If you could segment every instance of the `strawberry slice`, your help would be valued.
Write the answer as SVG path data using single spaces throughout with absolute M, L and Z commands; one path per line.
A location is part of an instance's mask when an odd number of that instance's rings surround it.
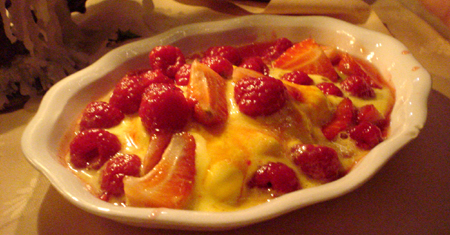
M 306 39 L 299 43 L 295 44 L 284 52 L 284 53 L 273 62 L 273 67 L 289 70 L 299 70 L 308 74 L 318 74 L 326 77 L 335 83 L 338 79 L 338 76 L 330 60 L 319 45 L 312 39 Z
M 191 66 L 191 73 L 189 83 L 186 92 L 188 99 L 194 102 L 194 117 L 198 122 L 208 126 L 224 123 L 228 116 L 228 110 L 226 96 L 226 84 L 223 78 L 213 70 L 206 65 L 195 60 Z
M 142 174 L 146 174 L 151 171 L 154 167 L 161 159 L 164 152 L 166 148 L 170 142 L 172 135 L 171 133 L 163 132 L 155 132 L 150 138 L 150 140 L 148 148 L 146 153 L 143 159 L 143 165 Z
M 336 110 L 331 121 L 322 127 L 322 131 L 324 135 L 328 140 L 332 140 L 342 131 L 346 130 L 354 124 L 355 114 L 355 109 L 352 102 L 349 98 L 344 98 L 338 105 Z
M 346 53 L 344 53 L 341 57 L 337 67 L 337 70 L 348 76 L 358 76 L 364 78 L 364 79 L 371 87 L 376 88 L 381 88 L 381 78 L 378 78 L 377 73 L 374 71 L 372 72 L 370 68 L 365 68 L 365 67 L 361 61 L 359 61 L 353 57 Z M 375 70 L 375 68 L 372 68 L 372 70 Z
M 336 65 L 340 60 L 340 54 L 337 48 L 335 47 L 321 45 L 320 47 L 321 47 L 325 54 L 329 59 L 333 65 Z
M 257 78 L 265 76 L 265 75 L 254 70 L 241 67 L 235 67 L 232 76 L 232 80 L 233 82 L 237 82 L 240 80 L 244 78 L 249 77 Z
M 184 132 L 182 133 L 174 134 L 159 163 L 147 174 L 140 178 L 129 176 L 125 176 L 123 181 L 127 206 L 146 207 L 160 207 L 180 209 L 186 206 L 194 187 L 195 177 L 196 172 L 195 167 L 195 151 L 196 145 L 193 136 L 188 133 Z

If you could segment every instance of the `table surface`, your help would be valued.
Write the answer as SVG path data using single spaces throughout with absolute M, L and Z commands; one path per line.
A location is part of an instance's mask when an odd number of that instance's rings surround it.
M 371 1 L 373 10 L 392 35 L 404 43 L 432 76 L 433 88 L 429 97 L 429 110 L 427 122 L 419 136 L 402 149 L 369 181 L 354 191 L 338 198 L 303 208 L 271 220 L 230 231 L 215 232 L 219 234 L 392 234 L 450 234 L 450 65 L 450 46 L 448 29 L 444 28 L 414 2 L 387 0 Z M 31 100 L 24 109 L 0 115 L 0 234 L 202 234 L 205 232 L 148 229 L 128 226 L 90 214 L 74 206 L 64 199 L 50 184 L 47 179 L 32 167 L 26 160 L 21 150 L 20 141 L 23 130 L 35 113 L 39 104 L 39 100 Z M 158 33 L 177 25 L 233 17 L 247 14 L 242 10 L 223 2 L 178 0 L 180 1 L 153 1 L 153 10 L 152 19 L 155 23 L 150 29 L 149 33 Z

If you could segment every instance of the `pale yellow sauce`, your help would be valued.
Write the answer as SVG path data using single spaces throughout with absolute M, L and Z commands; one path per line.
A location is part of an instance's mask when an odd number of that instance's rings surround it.
M 271 116 L 252 118 L 241 113 L 235 103 L 233 93 L 234 85 L 231 80 L 227 80 L 227 95 L 229 115 L 226 125 L 220 134 L 213 134 L 199 124 L 191 122 L 186 130 L 194 136 L 196 143 L 196 174 L 194 190 L 188 209 L 203 211 L 230 211 L 250 207 L 271 200 L 274 196 L 272 192 L 259 189 L 251 189 L 245 186 L 258 167 L 270 161 L 282 162 L 294 169 L 303 188 L 313 187 L 322 184 L 307 177 L 289 160 L 284 155 L 293 145 L 301 143 L 312 143 L 326 145 L 332 147 L 338 151 L 340 160 L 345 170 L 349 170 L 368 152 L 357 148 L 350 138 L 337 140 L 333 142 L 328 141 L 321 132 L 321 127 L 330 120 L 337 105 L 343 98 L 332 96 L 325 96 L 316 86 L 304 86 L 292 84 L 298 88 L 306 98 L 304 102 L 299 102 L 290 97 L 284 108 Z M 145 155 L 150 138 L 137 115 L 126 116 L 121 124 L 108 130 L 120 139 L 123 153 L 135 154 L 141 157 Z M 364 100 L 351 96 L 355 106 L 360 107 L 371 102 L 383 114 L 388 114 L 393 104 L 393 92 L 388 88 L 376 89 L 376 99 Z M 86 170 L 76 170 L 72 168 L 77 175 L 90 186 L 93 193 L 98 195 L 100 191 L 99 180 L 100 171 Z M 323 76 L 311 75 L 315 83 L 327 81 Z M 277 70 L 272 70 L 271 76 L 279 77 L 287 71 Z M 290 113 L 295 113 L 301 117 L 301 122 L 291 120 Z M 113 203 L 120 204 L 124 197 L 113 199 Z M 102 99 L 108 101 L 110 93 Z M 279 126 L 284 126 L 285 130 L 281 132 Z M 65 161 L 70 162 L 68 156 Z

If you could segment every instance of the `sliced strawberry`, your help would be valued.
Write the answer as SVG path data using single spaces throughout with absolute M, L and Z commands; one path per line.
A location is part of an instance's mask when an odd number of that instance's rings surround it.
M 233 70 L 232 78 L 233 82 L 237 82 L 242 79 L 248 77 L 255 77 L 255 78 L 264 76 L 263 74 L 251 69 L 240 67 L 235 67 L 234 72 Z
M 358 76 L 363 77 L 366 81 L 368 83 L 374 88 L 380 88 L 382 87 L 379 81 L 378 80 L 376 73 L 372 73 L 367 67 L 367 69 L 363 66 L 362 62 L 358 61 L 353 57 L 350 55 L 346 53 L 344 53 L 341 57 L 337 67 L 337 70 L 348 76 Z
M 172 135 L 171 133 L 161 132 L 156 132 L 151 136 L 150 141 L 147 152 L 146 153 L 143 159 L 143 169 L 141 173 L 146 174 L 153 169 L 153 168 L 161 159 L 163 154 L 171 139 Z
M 299 70 L 308 74 L 318 74 L 326 77 L 335 83 L 338 79 L 338 76 L 330 60 L 326 55 L 320 46 L 312 39 L 307 39 L 303 41 L 294 45 L 288 49 L 279 57 L 273 62 L 273 67 L 290 70 Z
M 340 60 L 340 55 L 339 50 L 335 47 L 321 45 L 321 47 L 327 57 L 329 58 L 333 65 L 336 65 Z
M 342 131 L 346 130 L 354 124 L 355 114 L 355 108 L 352 102 L 349 98 L 345 98 L 339 103 L 332 119 L 329 123 L 322 127 L 322 131 L 324 135 L 328 140 L 332 140 Z
M 195 177 L 195 151 L 196 145 L 193 136 L 188 133 L 184 132 L 182 133 L 174 134 L 159 163 L 147 174 L 141 178 L 126 176 L 123 181 L 127 206 L 146 207 L 161 207 L 181 209 L 185 207 L 189 199 L 194 187 Z
M 205 125 L 212 125 L 224 123 L 228 116 L 228 111 L 225 91 L 226 87 L 226 84 L 223 78 L 213 70 L 206 65 L 198 62 L 199 61 L 194 61 L 191 66 L 191 73 L 189 83 L 186 92 L 188 99 L 193 101 L 195 103 L 194 108 L 194 118 L 199 122 Z

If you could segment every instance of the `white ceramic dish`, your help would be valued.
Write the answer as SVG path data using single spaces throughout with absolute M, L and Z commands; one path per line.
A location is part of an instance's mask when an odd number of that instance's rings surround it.
M 22 140 L 22 149 L 29 161 L 50 180 L 53 185 L 67 200 L 88 212 L 124 223 L 138 226 L 179 229 L 212 230 L 230 229 L 266 220 L 311 204 L 337 197 L 350 191 L 361 185 L 373 175 L 404 145 L 417 136 L 426 119 L 426 105 L 431 86 L 430 76 L 401 43 L 391 37 L 355 26 L 335 19 L 325 17 L 261 16 L 242 17 L 224 21 L 194 24 L 173 29 L 154 37 L 128 44 L 109 53 L 89 67 L 66 78 L 52 87 L 45 96 L 37 113 L 25 130 Z M 172 44 L 181 48 L 186 55 L 213 45 L 228 45 L 248 43 L 257 40 L 271 40 L 275 37 L 285 37 L 297 42 L 310 36 L 322 44 L 334 46 L 353 55 L 369 60 L 378 68 L 383 76 L 394 84 L 396 91 L 396 100 L 391 119 L 391 132 L 389 138 L 373 149 L 348 175 L 334 182 L 321 186 L 290 193 L 258 206 L 235 212 L 212 213 L 158 208 L 125 208 L 116 206 L 100 200 L 89 193 L 82 182 L 69 170 L 63 166 L 57 156 L 59 144 L 65 131 L 89 101 L 110 89 L 128 70 L 145 65 L 148 52 L 156 45 Z

